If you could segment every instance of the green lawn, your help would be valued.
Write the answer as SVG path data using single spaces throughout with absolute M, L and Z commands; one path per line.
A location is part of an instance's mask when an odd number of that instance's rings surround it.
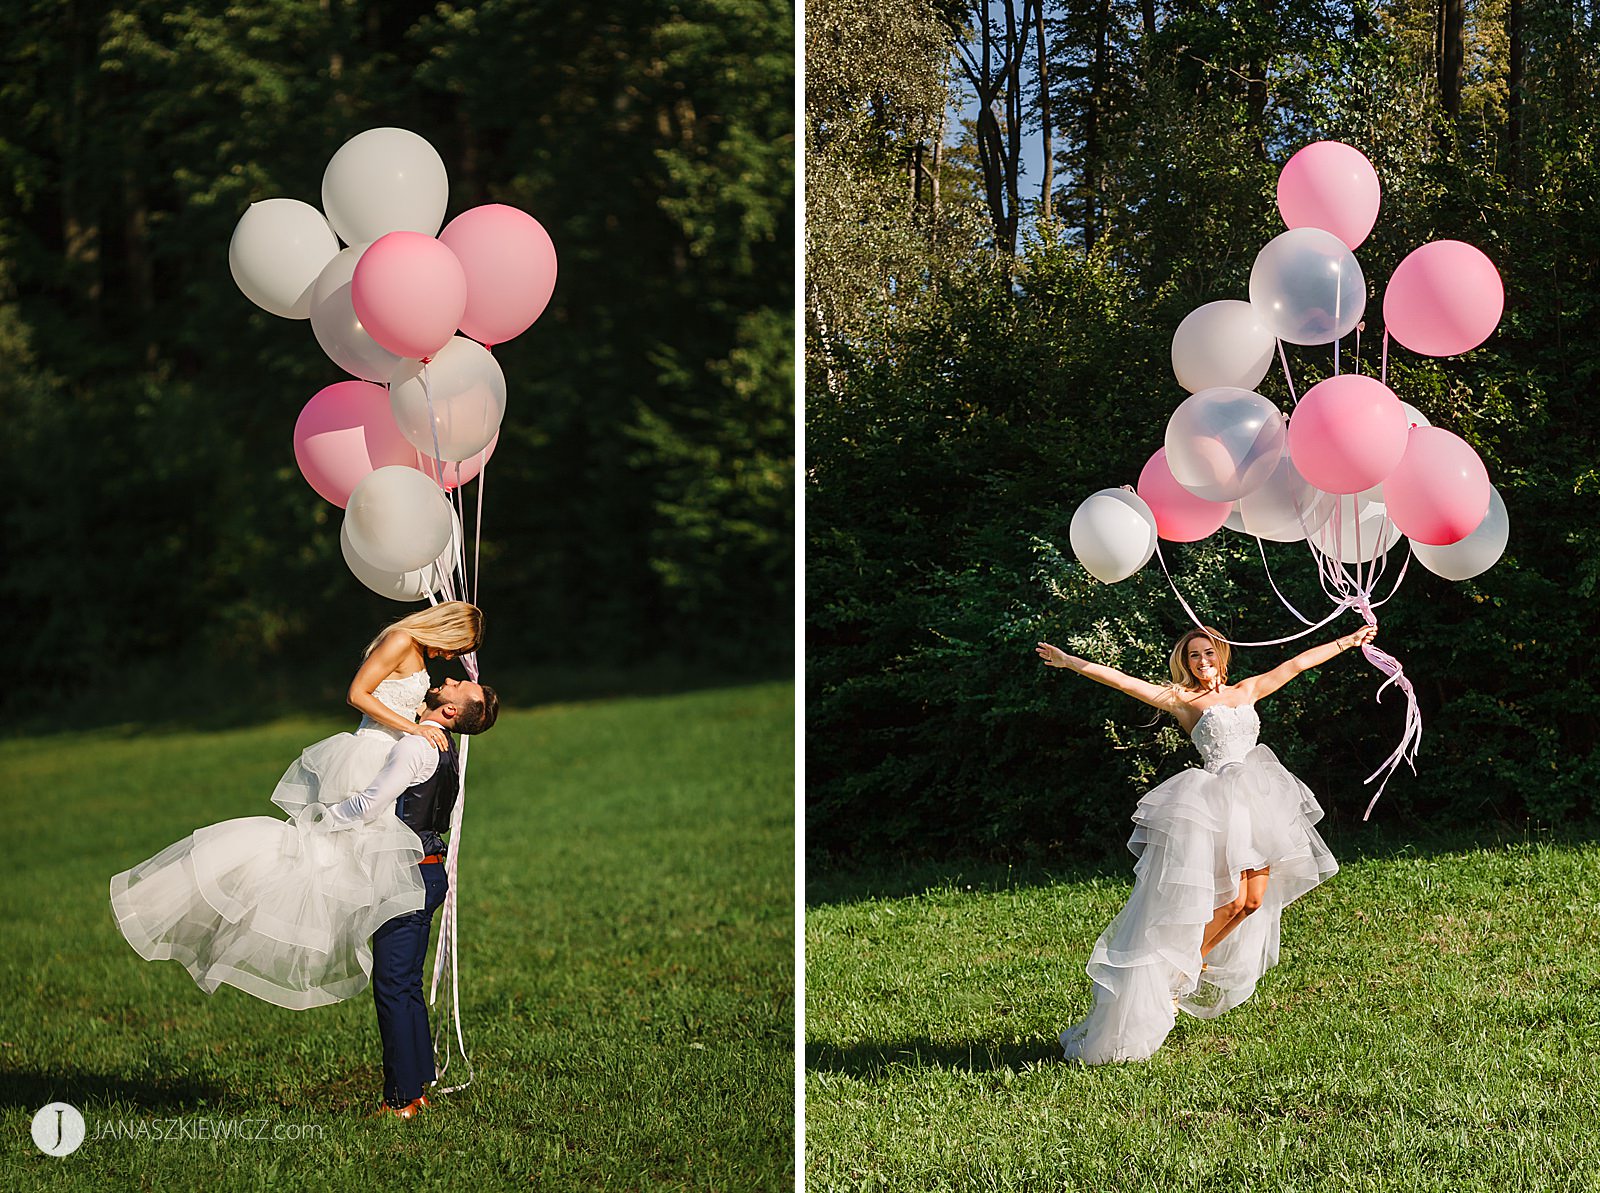
M 263 727 L 202 733 L 117 729 L 0 741 L 12 875 L 0 894 L 5 946 L 0 959 L 0 1188 L 210 1189 L 526 1188 L 549 1189 L 779 1189 L 793 1186 L 793 686 L 786 683 L 505 712 L 494 731 L 473 743 L 461 857 L 463 1015 L 477 1082 L 413 1123 L 363 1119 L 381 1095 L 380 1053 L 370 995 L 300 1014 L 275 1008 L 228 987 L 207 998 L 176 962 L 144 963 L 119 936 L 108 905 L 108 878 L 206 822 L 276 812 L 266 801 L 275 781 L 303 745 L 347 726 L 343 718 L 283 720 Z M 89 1137 L 77 1153 L 57 1159 L 38 1152 L 28 1130 L 35 1110 L 56 1099 L 83 1109 Z M 194 1138 L 202 1131 L 279 1130 L 300 1140 Z M 118 1123 L 143 1138 L 96 1137 Z
M 1091 986 L 1082 968 L 1095 937 L 1127 896 L 1132 870 L 1052 876 L 975 866 L 953 881 L 905 875 L 871 884 L 824 880 L 808 884 L 806 1138 L 808 1186 L 816 1190 L 1436 1190 L 1440 1192 L 1600 1189 L 1600 845 L 1521 842 L 1477 849 L 1369 852 L 1284 914 L 1281 960 L 1247 1004 L 1212 1022 L 1186 1017 L 1150 1062 L 1088 1069 L 1059 1062 L 1056 1032 L 1088 1011 Z

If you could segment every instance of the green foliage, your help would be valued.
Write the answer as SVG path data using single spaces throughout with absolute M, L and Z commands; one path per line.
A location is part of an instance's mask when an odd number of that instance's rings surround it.
M 336 544 L 339 513 L 304 486 L 289 451 L 290 430 L 304 401 L 339 377 L 302 324 L 257 312 L 235 289 L 225 259 L 232 228 L 248 202 L 284 194 L 317 203 L 324 163 L 349 135 L 382 123 L 411 127 L 441 149 L 453 182 L 449 214 L 497 200 L 528 209 L 551 231 L 562 265 L 554 302 L 535 328 L 496 350 L 512 387 L 502 439 L 485 484 L 482 600 L 494 621 L 487 663 L 578 662 L 599 642 L 630 657 L 767 668 L 788 663 L 792 600 L 793 62 L 789 7 L 734 0 L 634 4 L 606 18 L 550 3 L 398 4 L 265 0 L 228 6 L 121 2 L 9 5 L 0 20 L 14 63 L 0 82 L 0 348 L 0 385 L 10 430 L 2 462 L 14 493 L 4 516 L 11 559 L 0 592 L 25 614 L 19 663 L 69 691 L 127 663 L 198 651 L 233 669 L 264 667 L 337 642 L 358 642 L 402 608 L 370 596 L 346 573 Z
M 1188 758 L 1188 746 L 1121 695 L 1039 665 L 1031 650 L 1040 638 L 1159 681 L 1171 641 L 1188 623 L 1156 562 L 1116 587 L 1092 583 L 1071 558 L 1065 532 L 1074 508 L 1095 489 L 1134 483 L 1179 398 L 1166 353 L 1177 322 L 1200 303 L 1245 295 L 1254 252 L 1280 229 L 1271 195 L 1279 163 L 1316 137 L 1344 137 L 1370 155 L 1386 188 L 1376 231 L 1358 252 L 1370 291 L 1358 365 L 1346 341 L 1343 368 L 1380 369 L 1383 280 L 1416 244 L 1449 236 L 1479 244 L 1503 272 L 1508 306 L 1497 334 L 1466 357 L 1432 361 L 1390 344 L 1388 377 L 1401 396 L 1479 449 L 1511 512 L 1512 541 L 1501 563 L 1476 581 L 1449 585 L 1413 563 L 1383 618 L 1382 643 L 1407 666 L 1426 721 L 1418 776 L 1396 775 L 1374 815 L 1398 823 L 1565 822 L 1591 815 L 1600 741 L 1600 690 L 1585 660 L 1599 628 L 1592 594 L 1600 578 L 1594 389 L 1596 365 L 1582 345 L 1600 294 L 1595 109 L 1571 98 L 1600 64 L 1595 35 L 1529 21 L 1522 132 L 1514 171 L 1503 122 L 1504 38 L 1475 41 L 1459 120 L 1440 111 L 1408 8 L 1351 11 L 1341 18 L 1359 37 L 1332 36 L 1321 5 L 1275 8 L 1267 25 L 1212 5 L 1167 7 L 1147 46 L 1129 31 L 1114 59 L 1136 104 L 1106 107 L 1100 236 L 1087 252 L 1079 226 L 1042 222 L 1013 259 L 986 259 L 976 236 L 891 307 L 862 308 L 858 353 L 835 353 L 829 375 L 808 371 L 808 710 L 810 733 L 808 844 L 816 853 L 951 852 L 1093 855 L 1123 838 L 1132 795 Z M 1401 695 L 1371 701 L 1379 676 L 1354 655 L 1296 681 L 1264 706 L 1265 740 L 1320 793 L 1334 823 L 1357 820 L 1374 789 L 1362 784 L 1398 740 Z M 1239 640 L 1275 639 L 1303 628 L 1272 595 L 1257 544 L 1226 533 L 1196 548 L 1162 546 L 1174 580 L 1203 618 Z M 1266 544 L 1266 562 L 1289 603 L 1317 621 L 1328 609 L 1303 548 Z M 1297 392 L 1331 371 L 1330 351 L 1289 348 Z M 1234 674 L 1268 670 L 1297 646 L 1245 650 Z M 1087 85 L 1080 49 L 1051 74 L 1065 89 Z M 1261 391 L 1287 409 L 1289 390 L 1275 368 Z M 1064 194 L 1084 179 L 1069 142 Z M 1248 82 L 1268 79 L 1264 102 Z

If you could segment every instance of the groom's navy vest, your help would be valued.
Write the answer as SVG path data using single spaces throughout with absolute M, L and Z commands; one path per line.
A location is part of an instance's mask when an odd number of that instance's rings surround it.
M 415 832 L 421 840 L 425 856 L 444 853 L 446 846 L 439 834 L 449 828 L 450 816 L 459 794 L 459 759 L 455 739 L 447 734 L 450 749 L 439 753 L 438 765 L 430 777 L 405 789 L 397 799 L 395 809 L 396 816 Z

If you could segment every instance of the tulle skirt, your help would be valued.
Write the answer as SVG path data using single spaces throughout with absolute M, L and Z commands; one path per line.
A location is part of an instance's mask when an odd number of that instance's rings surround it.
M 1313 826 L 1324 813 L 1309 789 L 1281 765 L 1269 747 L 1255 746 L 1242 759 L 1215 772 L 1189 768 L 1151 790 L 1137 805 L 1129 848 L 1137 857 L 1133 895 L 1097 940 L 1086 969 L 1094 984 L 1094 1005 L 1088 1017 L 1060 1033 L 1065 1056 L 1091 1064 L 1149 1058 L 1175 1025 L 1174 996 L 1183 1010 L 1202 1019 L 1217 1016 L 1250 998 L 1260 977 L 1278 961 L 1281 910 L 1337 871 L 1336 861 Z M 1263 903 L 1208 954 L 1203 976 L 1200 953 L 1204 931 L 1218 908 L 1238 898 L 1243 871 L 1271 868 Z
M 303 1009 L 347 999 L 368 986 L 371 970 L 370 937 L 387 919 L 424 908 L 424 890 L 417 862 L 423 854 L 419 837 L 390 813 L 369 822 L 335 827 L 324 808 L 368 787 L 397 737 L 382 730 L 332 736 L 308 748 L 283 776 L 271 799 L 293 818 L 247 817 L 204 827 L 110 881 L 111 902 L 121 932 L 145 960 L 177 959 L 207 994 L 226 983 L 282 1008 Z

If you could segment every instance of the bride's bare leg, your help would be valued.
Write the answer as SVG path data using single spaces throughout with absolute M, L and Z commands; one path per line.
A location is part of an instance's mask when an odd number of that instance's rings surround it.
M 1217 910 L 1204 932 L 1201 953 L 1203 958 L 1250 914 L 1259 908 L 1264 897 L 1270 872 L 1269 868 L 1243 871 L 1238 898 Z

